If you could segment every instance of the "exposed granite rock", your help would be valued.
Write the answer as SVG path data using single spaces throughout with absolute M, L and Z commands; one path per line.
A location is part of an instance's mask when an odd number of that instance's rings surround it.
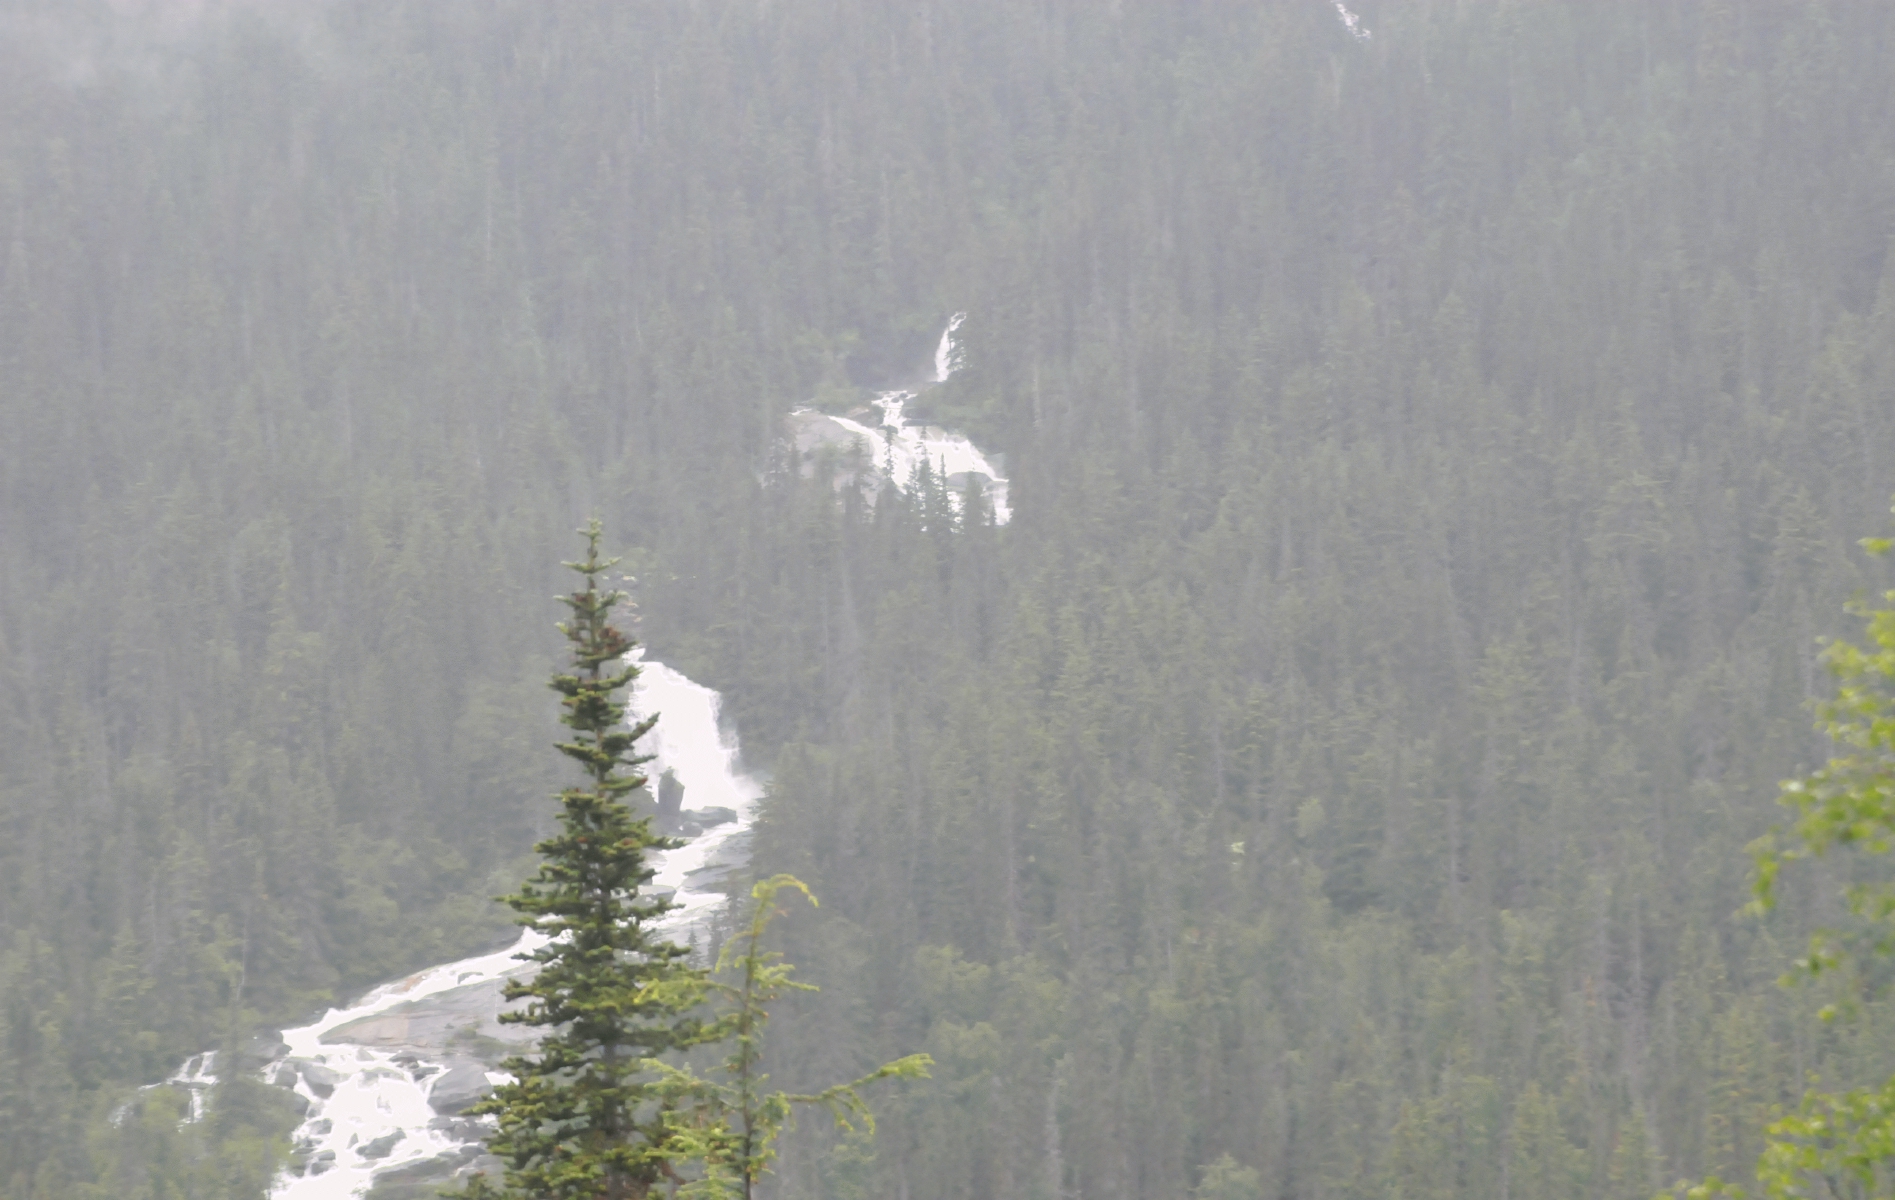
M 681 811 L 684 789 L 671 770 L 666 770 L 660 777 L 657 790 L 657 805 L 658 817 L 661 824 L 674 821 Z
M 488 1081 L 486 1067 L 482 1063 L 462 1061 L 452 1066 L 435 1081 L 428 1094 L 431 1107 L 438 1113 L 448 1116 L 458 1115 L 493 1090 L 493 1085 Z
M 454 1115 L 442 1115 L 430 1120 L 428 1129 L 450 1140 L 462 1143 L 482 1142 L 493 1129 L 491 1118 L 469 1117 Z
M 336 1086 L 344 1078 L 340 1073 L 320 1064 L 303 1061 L 298 1061 L 295 1066 L 304 1081 L 317 1096 L 326 1099 L 332 1095 Z
M 456 1169 L 469 1163 L 481 1155 L 481 1146 L 467 1145 L 431 1158 L 375 1172 L 373 1178 L 375 1186 L 428 1181 L 445 1181 L 451 1177 Z
M 504 1167 L 498 1158 L 482 1153 L 480 1146 L 467 1146 L 444 1155 L 376 1173 L 363 1200 L 434 1200 L 444 1186 L 460 1183 L 476 1172 L 482 1172 L 497 1181 Z
M 244 1070 L 258 1070 L 287 1054 L 289 1047 L 275 1030 L 250 1036 L 238 1052 L 238 1062 Z
M 340 1025 L 322 1034 L 322 1043 L 406 1048 L 428 1057 L 440 1057 L 451 1043 L 472 1036 L 508 1043 L 531 1042 L 532 1034 L 519 1026 L 501 1025 L 496 1015 L 510 1006 L 502 998 L 504 979 L 489 979 L 397 1005 L 382 1012 Z

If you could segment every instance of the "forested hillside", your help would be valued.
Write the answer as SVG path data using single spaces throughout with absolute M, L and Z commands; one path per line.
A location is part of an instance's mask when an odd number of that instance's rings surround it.
M 0 1197 L 258 1196 L 281 1118 L 245 1102 L 185 1130 L 135 1087 L 388 976 L 492 942 L 554 788 L 551 597 L 574 527 L 595 511 L 630 555 L 647 643 L 726 697 L 751 762 L 774 773 L 755 868 L 801 874 L 824 903 L 781 924 L 801 977 L 825 986 L 773 1026 L 779 1080 L 828 1080 L 908 1051 L 932 1053 L 937 1077 L 885 1099 L 873 1144 L 804 1131 L 781 1163 L 781 1196 L 921 1200 L 1428 1197 L 1636 1200 L 1683 1174 L 1746 1175 L 1764 1115 L 1818 1069 L 1834 1081 L 1895 1071 L 1895 1042 L 1871 1021 L 1812 1034 L 1819 994 L 1774 984 L 1834 891 L 1806 871 L 1768 922 L 1746 917 L 1747 843 L 1774 819 L 1775 782 L 1824 757 L 1805 704 L 1826 691 L 1815 639 L 1850 629 L 1843 601 L 1890 580 L 1854 543 L 1886 528 L 1895 452 L 1895 9 L 1881 3 L 1359 3 L 1360 37 L 1322 0 L 1097 3 L 1093 0 L 224 0 L 0 0 Z M 856 505 L 787 461 L 781 417 L 919 373 L 948 314 L 966 310 L 967 367 L 924 402 L 1008 461 L 1012 523 L 956 522 L 937 493 Z

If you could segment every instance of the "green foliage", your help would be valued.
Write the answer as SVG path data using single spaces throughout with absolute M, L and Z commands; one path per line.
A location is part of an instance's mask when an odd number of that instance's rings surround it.
M 566 565 L 583 576 L 585 587 L 563 598 L 573 617 L 560 626 L 571 644 L 572 671 L 552 676 L 572 737 L 558 746 L 589 775 L 589 785 L 562 790 L 558 833 L 538 844 L 540 870 L 505 902 L 549 942 L 522 956 L 538 966 L 532 977 L 508 982 L 504 996 L 531 1002 L 499 1019 L 543 1029 L 533 1054 L 510 1057 L 501 1066 L 515 1077 L 469 1111 L 498 1118 L 488 1147 L 506 1162 L 505 1191 L 538 1198 L 635 1200 L 677 1174 L 673 1164 L 688 1151 L 677 1144 L 670 1108 L 651 1061 L 712 1036 L 692 1013 L 705 995 L 704 973 L 687 965 L 688 951 L 655 935 L 654 924 L 676 905 L 639 895 L 654 874 L 650 853 L 683 844 L 653 833 L 648 817 L 635 816 L 621 798 L 646 782 L 634 744 L 656 724 L 656 715 L 627 728 L 621 692 L 639 673 L 623 656 L 635 643 L 610 623 L 611 611 L 625 596 L 599 587 L 599 577 L 617 562 L 599 559 L 600 524 L 596 519 L 585 529 L 586 558 Z
M 751 891 L 751 916 L 746 928 L 722 947 L 714 974 L 713 992 L 724 1000 L 728 1010 L 706 1029 L 706 1040 L 728 1041 L 732 1049 L 713 1078 L 701 1078 L 686 1068 L 666 1067 L 667 1087 L 675 1099 L 670 1115 L 677 1153 L 701 1165 L 701 1174 L 678 1190 L 679 1196 L 714 1200 L 738 1196 L 750 1200 L 776 1154 L 776 1143 L 799 1105 L 827 1110 L 839 1130 L 867 1138 L 875 1133 L 874 1115 L 859 1089 L 887 1078 L 926 1078 L 933 1060 L 927 1054 L 912 1054 L 887 1063 L 851 1082 L 832 1085 L 810 1095 L 768 1089 L 769 1076 L 763 1072 L 764 1036 L 772 1004 L 791 991 L 813 992 L 819 989 L 790 979 L 793 969 L 778 952 L 763 950 L 763 939 L 772 922 L 784 913 L 776 898 L 784 891 L 800 892 L 814 907 L 817 899 L 801 881 L 785 874 L 756 882 Z
M 1253 1168 L 1240 1164 L 1226 1153 L 1204 1169 L 1203 1176 L 1193 1194 L 1196 1200 L 1261 1200 L 1263 1193 L 1260 1173 Z
M 1783 783 L 1781 803 L 1796 814 L 1787 831 L 1774 831 L 1754 844 L 1756 911 L 1769 912 L 1781 899 L 1784 864 L 1843 851 L 1885 857 L 1895 845 L 1895 609 L 1856 604 L 1851 610 L 1866 621 L 1867 647 L 1839 639 L 1825 648 L 1824 661 L 1838 680 L 1837 697 L 1820 705 L 1821 728 L 1835 745 L 1847 748 L 1809 776 Z M 1895 1076 L 1882 1085 L 1832 1092 L 1811 1086 L 1793 1111 L 1780 1114 L 1765 1127 L 1756 1175 L 1762 1194 L 1772 1197 L 1884 1196 L 1895 1183 Z M 1809 976 L 1843 972 L 1859 988 L 1870 965 L 1862 957 L 1895 953 L 1895 889 L 1885 877 L 1854 881 L 1845 888 L 1847 910 L 1866 927 L 1849 953 L 1823 930 L 1812 936 L 1809 954 L 1797 964 Z M 1678 1189 L 1693 1200 L 1722 1195 L 1742 1197 L 1746 1190 L 1713 1177 L 1698 1186 Z M 1891 542 L 1875 537 L 1861 543 L 1873 555 L 1887 555 Z M 1832 1004 L 1819 1013 L 1826 1022 L 1843 1014 Z M 1854 1004 L 1841 1011 L 1864 1016 Z M 1895 606 L 1895 590 L 1883 596 Z
M 96 1176 L 65 1189 L 49 1189 L 50 1195 L 69 1194 L 80 1200 L 237 1200 L 264 1194 L 283 1166 L 289 1150 L 288 1133 L 298 1119 L 290 1097 L 284 1091 L 254 1079 L 238 1077 L 221 1080 L 205 1100 L 205 1118 L 191 1121 L 191 1102 L 183 1087 L 161 1086 L 123 1097 L 105 1120 L 93 1128 L 89 1146 Z
M 873 1153 L 804 1124 L 778 1141 L 783 1196 L 1183 1196 L 1226 1151 L 1259 1174 L 1265 1194 L 1384 1200 L 1395 1155 L 1497 1192 L 1532 1084 L 1599 1194 L 1629 1200 L 1679 1176 L 1751 1183 L 1763 1114 L 1802 1095 L 1811 1070 L 1840 1093 L 1895 1073 L 1853 966 L 1823 975 L 1865 1019 L 1815 1023 L 1820 988 L 1777 990 L 1787 948 L 1845 915 L 1797 870 L 1767 923 L 1731 917 L 1750 894 L 1741 849 L 1772 823 L 1777 781 L 1828 755 L 1806 732 L 1812 645 L 1854 591 L 1887 587 L 1848 550 L 1886 505 L 1895 428 L 1895 283 L 1886 242 L 1895 146 L 1895 7 L 1879 1 L 1351 5 L 1374 37 L 1352 40 L 1328 4 L 895 4 L 863 0 L 542 5 L 480 0 L 145 6 L 0 0 L 0 118 L 0 1192 L 55 1197 L 98 1177 L 115 1102 L 242 1024 L 297 1022 L 364 986 L 492 944 L 546 821 L 535 782 L 549 723 L 530 700 L 559 652 L 535 615 L 557 572 L 544 551 L 586 512 L 647 532 L 638 634 L 659 658 L 722 692 L 749 761 L 776 781 L 756 839 L 759 869 L 808 879 L 825 904 L 776 934 L 821 995 L 786 993 L 770 1025 L 772 1087 L 807 1094 L 917 1047 L 940 1065 L 881 1105 Z M 913 380 L 949 312 L 966 309 L 967 368 L 918 404 L 1007 455 L 1015 522 L 953 530 L 930 498 L 844 504 L 779 449 L 783 412 Z M 1569 1160 L 1536 1115 L 1534 1163 Z
M 1822 731 L 1837 745 L 1850 748 L 1807 777 L 1783 784 L 1783 803 L 1797 814 L 1784 845 L 1776 833 L 1759 840 L 1755 849 L 1757 906 L 1766 912 L 1777 902 L 1779 873 L 1785 863 L 1847 849 L 1867 855 L 1887 855 L 1895 845 L 1895 608 L 1878 609 L 1854 603 L 1850 610 L 1865 620 L 1868 648 L 1842 639 L 1832 642 L 1824 652 L 1825 663 L 1839 681 L 1836 698 L 1821 705 Z M 1883 879 L 1854 882 L 1847 889 L 1848 910 L 1879 932 L 1872 950 L 1885 954 L 1895 950 L 1895 885 Z M 1840 960 L 1823 935 L 1818 935 L 1805 966 L 1814 973 L 1834 967 Z M 1888 539 L 1865 539 L 1864 546 L 1875 555 L 1888 553 Z M 1883 597 L 1895 603 L 1895 590 Z

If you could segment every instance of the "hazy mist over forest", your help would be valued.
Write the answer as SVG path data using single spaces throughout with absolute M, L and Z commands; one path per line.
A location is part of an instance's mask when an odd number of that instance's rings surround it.
M 599 516 L 667 701 L 738 789 L 703 896 L 786 870 L 822 898 L 780 924 L 781 948 L 818 991 L 782 1004 L 767 1069 L 797 1090 L 926 1051 L 934 1073 L 876 1093 L 872 1140 L 806 1119 L 783 1143 L 771 1200 L 1644 1200 L 1683 1177 L 1752 1181 L 1766 1123 L 1807 1085 L 1878 1085 L 1895 1072 L 1885 961 L 1840 1021 L 1817 1020 L 1836 988 L 1778 986 L 1814 930 L 1845 921 L 1841 884 L 1887 877 L 1886 865 L 1828 860 L 1786 873 L 1774 912 L 1751 914 L 1751 842 L 1779 819 L 1778 786 L 1833 754 L 1810 709 L 1833 692 L 1819 639 L 1859 634 L 1846 603 L 1895 586 L 1858 540 L 1888 533 L 1895 454 L 1895 6 L 1875 0 L 148 0 L 0 0 L 0 1200 L 234 1200 L 379 1170 L 373 1200 L 428 1196 L 452 1166 L 418 1130 L 369 1154 L 316 1122 L 335 1088 L 278 1038 L 427 968 L 497 951 L 563 784 L 551 673 L 573 529 Z M 471 1032 L 440 1062 L 373 1059 L 423 1096 L 496 1060 Z M 709 783 L 638 801 L 698 839 Z M 430 1136 L 473 1139 L 438 1102 Z

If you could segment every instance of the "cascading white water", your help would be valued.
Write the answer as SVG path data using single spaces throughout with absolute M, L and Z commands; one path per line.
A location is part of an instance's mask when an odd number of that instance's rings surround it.
M 299 1165 L 272 1188 L 275 1200 L 347 1200 L 380 1183 L 432 1184 L 476 1165 L 489 1124 L 457 1115 L 504 1076 L 494 1067 L 505 1054 L 530 1049 L 530 1032 L 497 1022 L 505 981 L 531 971 L 518 956 L 545 944 L 545 937 L 529 930 L 504 949 L 437 966 L 376 988 L 354 1003 L 281 1035 L 285 1047 L 263 1071 L 264 1078 L 293 1091 L 308 1108 L 295 1136 Z M 691 840 L 659 858 L 653 889 L 669 892 L 680 907 L 666 918 L 665 932 L 678 943 L 695 942 L 726 900 L 718 883 L 748 863 L 747 844 L 763 786 L 740 768 L 737 745 L 719 727 L 720 694 L 659 663 L 643 662 L 629 707 L 636 718 L 662 714 L 642 751 L 655 756 L 645 769 L 654 781 L 668 774 L 684 789 L 676 827 Z M 852 418 L 798 411 L 797 441 L 861 443 L 875 452 L 874 470 L 904 488 L 923 461 L 956 490 L 972 475 L 983 479 L 998 524 L 1008 521 L 1007 483 L 991 460 L 964 436 L 906 421 L 904 408 L 920 390 L 881 393 L 879 429 Z M 190 1089 L 192 1121 L 201 1119 L 216 1074 L 213 1054 L 192 1057 L 168 1083 Z M 966 314 L 954 314 L 935 349 L 933 383 L 945 382 L 962 363 L 955 335 Z
M 956 313 L 950 320 L 937 345 L 934 361 L 936 383 L 946 382 L 954 371 L 961 365 L 961 351 L 954 336 L 965 320 L 967 313 Z
M 492 1068 L 501 1055 L 522 1049 L 530 1036 L 521 1027 L 498 1024 L 504 982 L 531 969 L 517 957 L 546 943 L 545 936 L 527 929 L 509 948 L 435 967 L 375 989 L 359 1001 L 282 1035 L 288 1051 L 265 1069 L 265 1077 L 292 1089 L 310 1107 L 295 1136 L 303 1169 L 281 1177 L 272 1193 L 283 1200 L 338 1200 L 359 1195 L 375 1181 L 439 1179 L 475 1160 L 486 1127 L 456 1114 L 488 1087 L 506 1078 Z M 694 828 L 710 825 L 681 848 L 661 855 L 654 888 L 670 892 L 681 907 L 667 918 L 665 930 L 675 941 L 691 942 L 725 899 L 714 885 L 745 860 L 743 846 L 763 788 L 739 769 L 737 747 L 719 731 L 719 695 L 660 663 L 645 662 L 630 705 L 635 716 L 662 715 L 643 749 L 656 757 L 645 769 L 655 780 L 668 771 L 683 788 L 681 819 Z M 196 1075 L 207 1070 L 200 1057 L 188 1065 Z
M 1372 36 L 1371 32 L 1361 24 L 1360 17 L 1346 7 L 1342 0 L 1335 0 L 1334 5 L 1337 11 L 1339 18 L 1349 33 L 1359 41 L 1368 41 Z
M 961 493 L 971 478 L 981 481 L 997 525 L 1009 522 L 1008 481 L 989 457 L 966 436 L 934 426 L 910 423 L 904 410 L 928 387 L 945 382 L 962 364 L 963 350 L 954 336 L 967 316 L 959 312 L 952 317 L 939 340 L 933 359 L 934 378 L 920 388 L 882 391 L 870 406 L 880 412 L 872 427 L 865 419 L 866 409 L 847 415 L 826 414 L 812 409 L 798 409 L 790 415 L 793 440 L 801 460 L 807 465 L 821 447 L 860 448 L 867 473 L 839 480 L 839 486 L 867 486 L 869 495 L 885 481 L 906 490 L 924 461 L 935 477 L 945 483 L 958 510 Z

